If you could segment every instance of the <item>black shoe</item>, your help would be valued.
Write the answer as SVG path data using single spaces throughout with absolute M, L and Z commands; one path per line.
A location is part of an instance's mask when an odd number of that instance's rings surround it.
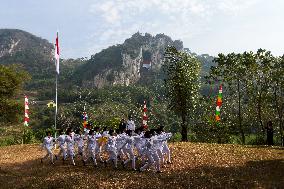
M 41 159 L 41 163 L 43 163 L 43 159 Z
M 172 162 L 168 161 L 167 160 L 167 164 L 172 164 Z
M 58 160 L 58 156 L 56 155 L 55 154 L 55 159 Z
M 155 173 L 162 173 L 162 171 L 158 171 Z

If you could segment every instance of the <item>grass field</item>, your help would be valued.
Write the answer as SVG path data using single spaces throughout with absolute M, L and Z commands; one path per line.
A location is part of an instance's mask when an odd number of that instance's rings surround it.
M 61 161 L 56 161 L 55 165 L 51 165 L 47 161 L 41 164 L 39 159 L 46 154 L 38 145 L 20 145 L 0 147 L 0 188 L 284 188 L 284 149 L 278 147 L 227 145 L 196 143 L 174 143 L 169 145 L 172 151 L 173 164 L 167 165 L 162 169 L 163 173 L 158 174 L 151 170 L 142 173 L 134 172 L 129 168 L 123 169 L 121 165 L 118 170 L 114 170 L 111 165 L 105 168 L 102 164 L 95 168 L 91 165 L 83 166 L 79 159 L 76 167 L 67 163 L 63 165 Z

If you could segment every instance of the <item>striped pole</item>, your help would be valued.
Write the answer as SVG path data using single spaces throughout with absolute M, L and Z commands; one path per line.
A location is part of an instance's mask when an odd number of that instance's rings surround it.
M 29 126 L 29 107 L 28 98 L 29 97 L 25 96 L 25 105 L 24 103 L 25 107 L 25 111 L 24 114 L 25 112 L 24 117 L 24 126 Z
M 147 122 L 148 118 L 146 114 L 147 110 L 146 103 L 145 99 L 144 101 L 143 111 L 142 124 L 143 128 L 146 129 L 148 128 Z
M 26 95 L 24 98 L 24 127 L 28 127 L 29 125 L 29 107 L 28 98 Z M 24 144 L 25 128 L 23 130 L 22 145 Z

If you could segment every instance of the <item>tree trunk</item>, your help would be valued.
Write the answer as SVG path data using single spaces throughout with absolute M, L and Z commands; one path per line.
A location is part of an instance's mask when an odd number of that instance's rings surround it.
M 262 100 L 262 93 L 260 89 L 260 93 L 257 101 L 257 108 L 258 116 L 258 120 L 260 124 L 263 135 L 265 132 L 265 130 L 262 119 L 262 113 L 261 115 L 262 109 L 262 104 L 261 106 Z
M 241 102 L 240 87 L 240 81 L 238 78 L 238 84 L 237 82 L 238 86 L 238 110 L 239 126 L 241 136 L 242 144 L 245 144 L 245 135 L 243 129 L 242 123 L 241 110 Z
M 182 115 L 181 131 L 182 139 L 183 142 L 187 142 L 188 141 L 187 130 L 186 116 L 184 115 Z

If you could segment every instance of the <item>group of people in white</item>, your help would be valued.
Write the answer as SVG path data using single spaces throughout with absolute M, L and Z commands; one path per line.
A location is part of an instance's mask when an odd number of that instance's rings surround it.
M 63 163 L 69 158 L 71 162 L 75 166 L 75 156 L 77 160 L 79 157 L 85 166 L 91 160 L 94 166 L 97 166 L 97 160 L 106 166 L 111 162 L 116 170 L 118 167 L 118 161 L 121 161 L 121 165 L 125 168 L 131 161 L 131 166 L 132 170 L 144 171 L 153 166 L 159 174 L 161 171 L 161 167 L 166 163 L 171 163 L 171 153 L 167 142 L 173 134 L 164 132 L 164 128 L 162 127 L 145 131 L 142 127 L 135 129 L 134 121 L 130 120 L 125 125 L 123 119 L 119 127 L 115 132 L 113 129 L 107 130 L 105 127 L 101 132 L 99 126 L 92 129 L 90 123 L 84 130 L 78 129 L 74 133 L 72 129 L 68 128 L 64 134 L 62 129 L 58 138 L 54 138 L 51 136 L 51 132 L 47 132 L 47 135 L 44 139 L 42 146 L 46 149 L 47 153 L 45 157 L 41 159 L 41 163 L 50 156 L 51 163 L 54 164 L 54 159 L 58 159 L 62 156 Z M 58 143 L 60 150 L 56 156 L 52 151 L 55 143 Z M 141 160 L 142 165 L 138 170 L 136 167 L 136 160 Z M 106 157 L 101 155 L 106 152 Z

